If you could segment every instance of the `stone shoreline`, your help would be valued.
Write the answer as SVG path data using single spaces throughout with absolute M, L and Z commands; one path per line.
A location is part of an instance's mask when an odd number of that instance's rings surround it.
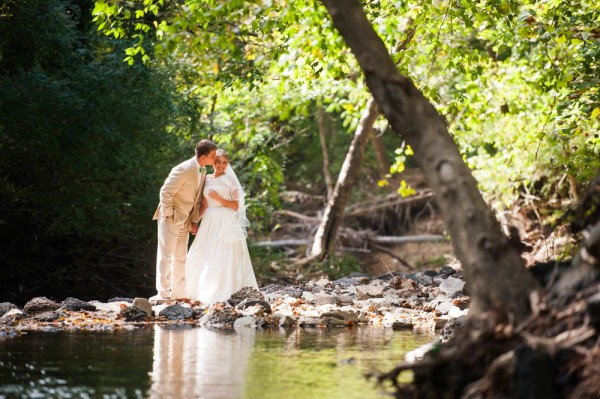
M 60 303 L 44 297 L 33 298 L 21 309 L 10 303 L 0 303 L 0 338 L 35 331 L 108 331 L 139 328 L 159 323 L 164 324 L 183 323 L 215 329 L 262 328 L 321 328 L 350 327 L 366 325 L 421 331 L 439 331 L 449 321 L 466 314 L 471 299 L 465 294 L 465 284 L 460 272 L 444 265 L 439 271 L 428 270 L 412 274 L 396 272 L 376 277 L 358 273 L 333 281 L 325 279 L 285 286 L 271 284 L 256 290 L 245 288 L 235 293 L 228 301 L 206 306 L 197 301 L 168 301 L 161 303 L 152 303 L 144 298 L 114 298 L 104 302 L 96 301 L 84 301 L 70 297 Z

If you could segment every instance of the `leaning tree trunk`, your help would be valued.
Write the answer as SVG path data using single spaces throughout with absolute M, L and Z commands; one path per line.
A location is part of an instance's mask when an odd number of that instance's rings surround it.
M 335 240 L 338 229 L 341 224 L 349 197 L 361 164 L 368 138 L 371 137 L 379 162 L 381 158 L 380 167 L 385 170 L 384 175 L 389 171 L 389 162 L 385 165 L 387 158 L 379 152 L 386 152 L 377 147 L 378 142 L 373 131 L 373 125 L 380 113 L 374 100 L 370 99 L 363 113 L 352 143 L 347 154 L 334 189 L 333 195 L 328 195 L 328 202 L 322 219 L 314 239 L 309 259 L 323 259 L 335 251 Z M 409 17 L 407 25 L 405 40 L 399 43 L 395 51 L 400 52 L 404 50 L 415 34 L 413 19 Z
M 314 239 L 310 259 L 321 259 L 334 252 L 335 248 L 335 240 L 339 226 L 343 217 L 344 211 L 349 199 L 352 188 L 359 173 L 360 167 L 366 146 L 370 137 L 370 132 L 376 119 L 380 115 L 375 102 L 372 98 L 368 103 L 357 128 L 352 142 L 341 169 L 332 195 L 329 199 L 323 216 Z
M 431 104 L 409 79 L 399 73 L 384 44 L 370 24 L 357 0 L 323 0 L 334 23 L 355 56 L 364 73 L 367 85 L 394 131 L 402 137 L 413 148 L 416 160 L 436 195 L 436 200 L 453 243 L 454 250 L 463 267 L 472 300 L 471 315 L 477 315 L 489 310 L 494 310 L 518 322 L 524 320 L 531 312 L 529 295 L 539 287 L 531 274 L 527 272 L 519 253 L 511 247 L 494 215 L 483 199 L 469 168 L 465 164 L 442 118 Z
M 331 168 L 328 149 L 327 146 L 325 127 L 325 113 L 322 105 L 319 103 L 318 110 L 318 130 L 322 152 L 323 158 L 323 172 L 326 185 L 327 193 L 327 201 L 332 197 L 334 188 L 333 185 L 333 180 L 331 174 Z

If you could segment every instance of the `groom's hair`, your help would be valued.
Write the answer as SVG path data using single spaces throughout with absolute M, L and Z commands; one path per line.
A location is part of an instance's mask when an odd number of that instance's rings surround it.
M 217 145 L 213 142 L 209 140 L 205 139 L 199 141 L 195 148 L 196 157 L 198 158 L 203 155 L 206 156 L 212 151 L 217 149 Z

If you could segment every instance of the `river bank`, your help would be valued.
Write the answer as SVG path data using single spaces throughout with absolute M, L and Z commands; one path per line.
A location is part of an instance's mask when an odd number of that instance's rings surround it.
M 138 328 L 155 323 L 185 323 L 214 329 L 263 328 L 321 328 L 352 327 L 363 325 L 380 326 L 384 328 L 439 332 L 449 321 L 466 314 L 470 300 L 465 291 L 465 283 L 460 271 L 444 265 L 440 270 L 427 270 L 416 273 L 404 273 L 396 272 L 374 277 L 361 273 L 355 273 L 337 280 L 322 279 L 317 281 L 300 282 L 292 285 L 267 285 L 257 290 L 243 289 L 234 294 L 228 301 L 207 306 L 197 301 L 165 301 L 151 302 L 145 298 L 112 298 L 104 302 L 99 300 L 83 301 L 76 298 L 67 298 L 60 302 L 44 297 L 33 298 L 21 308 L 11 303 L 0 303 L 0 337 L 7 337 L 33 331 L 107 331 Z

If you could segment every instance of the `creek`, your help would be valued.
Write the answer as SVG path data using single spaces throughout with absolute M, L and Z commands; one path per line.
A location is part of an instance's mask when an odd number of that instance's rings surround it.
M 156 325 L 148 328 L 103 333 L 93 332 L 33 332 L 14 337 L 0 339 L 0 399 L 25 398 L 83 398 L 220 399 L 247 399 L 362 398 L 379 398 L 390 387 L 377 387 L 373 380 L 367 380 L 363 374 L 373 371 L 388 371 L 403 360 L 406 353 L 436 338 L 434 334 L 399 331 L 381 327 L 364 327 L 332 329 L 315 329 L 263 330 L 245 329 L 228 332 L 177 325 Z

